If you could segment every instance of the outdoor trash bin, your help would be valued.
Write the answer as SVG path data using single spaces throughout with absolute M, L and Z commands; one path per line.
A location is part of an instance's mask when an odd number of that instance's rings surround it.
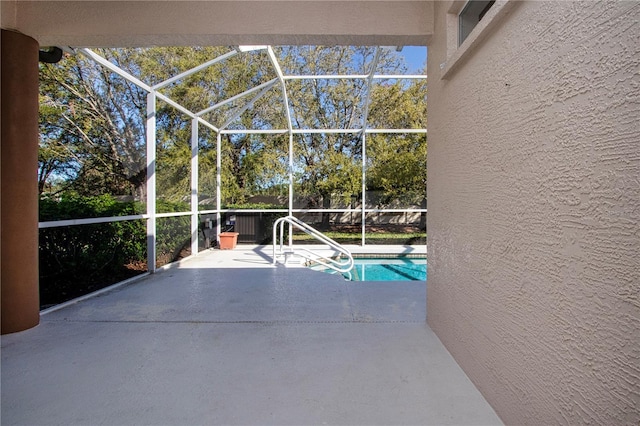
M 234 249 L 236 246 L 239 233 L 235 232 L 223 232 L 221 233 L 220 234 L 220 249 Z

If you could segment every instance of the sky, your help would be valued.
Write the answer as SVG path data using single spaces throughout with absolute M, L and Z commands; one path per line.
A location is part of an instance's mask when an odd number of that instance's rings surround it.
M 404 46 L 400 53 L 404 56 L 407 64 L 409 73 L 418 73 L 418 72 L 426 69 L 427 48 L 424 46 Z

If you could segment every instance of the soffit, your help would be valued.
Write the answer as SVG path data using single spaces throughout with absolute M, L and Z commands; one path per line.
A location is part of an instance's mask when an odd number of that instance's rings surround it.
M 328 1 L 270 1 L 266 0 L 236 1 L 22 1 L 3 0 L 2 5 L 2 28 L 17 30 L 36 39 L 42 46 L 59 45 L 98 47 L 125 47 L 259 44 L 290 45 L 316 44 L 338 45 L 425 45 L 429 43 L 433 27 L 433 1 L 375 0 Z

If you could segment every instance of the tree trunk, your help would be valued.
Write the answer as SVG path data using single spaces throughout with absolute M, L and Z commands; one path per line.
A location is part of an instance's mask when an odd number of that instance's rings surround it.
M 419 228 L 420 231 L 426 231 L 426 219 L 427 213 L 421 213 L 420 217 Z M 421 208 L 426 209 L 427 207 L 427 200 L 428 199 L 424 198 L 421 203 Z
M 330 229 L 330 216 L 331 214 L 327 212 L 323 212 L 322 217 L 321 230 L 325 231 Z M 322 203 L 323 209 L 329 209 L 331 206 L 331 195 L 329 194 L 322 194 Z

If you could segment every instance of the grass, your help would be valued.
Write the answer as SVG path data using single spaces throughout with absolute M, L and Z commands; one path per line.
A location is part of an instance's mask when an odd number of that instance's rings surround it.
M 426 232 L 420 232 L 395 233 L 387 232 L 378 232 L 376 233 L 366 233 L 365 238 L 368 243 L 389 244 L 420 244 L 426 242 Z M 339 242 L 353 242 L 360 243 L 361 239 L 361 233 L 357 233 L 334 231 L 328 231 L 322 233 L 332 239 Z M 305 233 L 295 233 L 293 237 L 293 241 L 308 243 L 312 243 L 316 242 L 314 237 Z

